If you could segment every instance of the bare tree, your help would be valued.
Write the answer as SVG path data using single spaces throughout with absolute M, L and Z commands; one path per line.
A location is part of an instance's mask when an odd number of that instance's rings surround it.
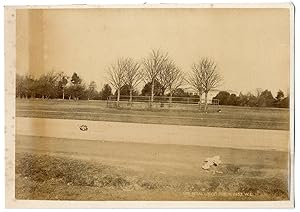
M 162 69 L 157 75 L 157 81 L 158 81 L 160 85 L 161 95 L 163 95 L 164 97 L 165 92 L 167 89 L 170 83 L 171 78 L 170 75 L 172 72 L 172 70 L 176 68 L 175 63 L 172 61 L 168 60 L 163 64 L 163 68 Z
M 173 63 L 169 62 L 167 63 L 169 64 L 165 64 L 164 63 L 163 68 L 157 75 L 156 79 L 157 81 L 160 85 L 160 92 L 163 97 L 165 93 L 165 91 L 166 91 L 170 81 L 169 76 L 169 72 L 170 74 L 171 69 L 175 68 L 175 65 Z
M 165 63 L 163 70 L 159 73 L 157 78 L 159 83 L 161 84 L 161 91 L 163 96 L 166 90 L 168 90 L 170 94 L 169 102 L 171 103 L 172 99 L 172 96 L 175 90 L 180 87 L 183 83 L 183 74 L 180 69 L 176 66 L 174 62 L 169 60 L 169 61 Z
M 168 89 L 170 93 L 170 97 L 169 101 L 171 105 L 172 102 L 172 98 L 173 94 L 176 90 L 177 89 L 181 86 L 182 86 L 182 85 L 184 81 L 184 76 L 181 70 L 177 67 L 176 68 L 171 70 L 170 77 L 170 82 L 168 86 Z
M 97 86 L 95 81 L 91 81 L 89 85 L 88 84 L 88 89 L 86 90 L 87 94 L 88 100 L 93 99 L 97 96 Z
M 209 91 L 219 86 L 220 82 L 223 80 L 221 75 L 219 74 L 217 70 L 217 66 L 215 62 L 211 59 L 206 58 L 202 58 L 198 63 L 193 65 L 194 68 L 198 70 L 201 74 L 201 78 L 203 90 L 205 94 L 205 112 L 207 109 L 207 96 Z
M 152 50 L 149 56 L 143 60 L 143 67 L 144 75 L 144 79 L 146 83 L 149 82 L 151 83 L 151 102 L 153 102 L 154 94 L 154 84 L 157 77 L 159 73 L 163 70 L 165 65 L 168 60 L 168 54 L 166 53 L 164 53 L 159 50 Z
M 125 61 L 122 57 L 121 59 L 118 59 L 116 63 L 108 67 L 107 76 L 108 74 L 108 80 L 111 85 L 117 90 L 117 107 L 119 106 L 120 96 L 120 90 L 123 85 L 124 85 L 125 81 L 126 59 Z
M 188 83 L 189 84 L 192 86 L 193 90 L 197 92 L 199 96 L 199 107 L 201 104 L 202 95 L 204 91 L 202 80 L 202 75 L 200 71 L 194 63 L 192 66 L 192 72 L 188 77 L 186 80 Z
M 128 85 L 130 93 L 130 100 L 129 98 L 130 104 L 132 101 L 132 94 L 134 90 L 142 80 L 143 79 L 143 75 L 140 68 L 140 64 L 136 62 L 132 59 L 130 58 L 128 58 L 124 60 L 125 70 L 125 84 Z

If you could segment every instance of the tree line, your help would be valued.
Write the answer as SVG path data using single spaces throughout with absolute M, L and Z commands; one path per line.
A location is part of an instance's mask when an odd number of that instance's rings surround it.
M 70 77 L 63 72 L 57 72 L 53 71 L 43 74 L 38 79 L 30 75 L 16 75 L 16 96 L 20 98 L 42 98 L 55 99 L 57 98 L 79 100 L 77 99 L 90 100 L 105 100 L 112 95 L 116 96 L 117 107 L 119 104 L 120 96 L 124 95 L 129 96 L 129 101 L 132 102 L 132 97 L 137 95 L 150 96 L 150 102 L 154 102 L 154 96 L 168 96 L 171 104 L 173 97 L 192 97 L 199 98 L 200 103 L 204 93 L 205 111 L 207 108 L 208 101 L 207 99 L 208 93 L 213 89 L 218 87 L 223 79 L 214 60 L 209 58 L 201 58 L 191 65 L 191 69 L 188 74 L 184 74 L 182 70 L 168 54 L 160 50 L 151 50 L 148 56 L 138 61 L 131 58 L 120 58 L 106 68 L 106 83 L 100 91 L 97 90 L 97 84 L 92 80 L 88 85 L 84 83 L 82 78 L 75 72 Z M 219 99 L 220 104 L 227 105 L 252 106 L 274 106 L 283 107 L 286 98 L 273 98 L 272 93 L 266 90 L 257 96 L 251 94 L 243 95 L 241 92 L 239 96 L 224 91 L 220 92 L 214 99 Z M 183 84 L 194 91 L 193 93 L 186 91 L 182 88 Z M 138 91 L 138 86 L 142 83 L 145 83 L 140 94 Z M 114 95 L 112 92 L 113 87 L 115 91 Z
M 284 92 L 281 90 L 278 91 L 276 96 L 274 98 L 273 96 L 271 92 L 272 91 L 267 90 L 267 89 L 263 91 L 261 89 L 257 89 L 255 94 L 248 92 L 247 94 L 239 93 L 239 95 L 233 94 L 228 93 L 230 92 L 225 91 L 221 91 L 212 99 L 218 99 L 220 105 L 244 106 L 253 107 L 272 107 L 285 108 L 289 108 L 289 96 L 285 96 Z
M 75 71 L 71 77 L 66 75 L 64 72 L 59 72 L 51 71 L 51 72 L 43 74 L 39 77 L 35 78 L 31 75 L 16 75 L 16 97 L 21 98 L 28 98 L 63 99 L 71 99 L 76 100 L 80 99 L 85 100 L 107 100 L 108 96 L 112 95 L 112 91 L 111 87 L 107 84 L 105 84 L 101 91 L 97 92 L 97 86 L 95 81 L 91 81 L 87 86 L 84 82 L 83 84 L 83 80 Z
M 170 104 L 172 101 L 172 97 L 179 88 L 184 84 L 188 84 L 192 89 L 198 93 L 199 98 L 199 102 L 201 102 L 202 94 L 205 93 L 205 98 L 204 102 L 206 111 L 208 102 L 207 97 L 209 91 L 219 85 L 222 80 L 222 78 L 217 69 L 217 65 L 213 59 L 206 58 L 202 58 L 197 62 L 192 64 L 192 68 L 191 73 L 187 76 L 185 76 L 181 69 L 167 53 L 160 50 L 152 50 L 147 57 L 138 62 L 131 58 L 120 58 L 108 68 L 108 81 L 115 89 L 117 93 L 117 107 L 119 103 L 122 87 L 126 86 L 128 87 L 130 96 L 129 101 L 132 102 L 132 94 L 139 84 L 143 81 L 145 85 L 150 87 L 150 102 L 154 102 L 154 96 L 157 95 L 165 96 L 167 94 L 169 97 Z M 158 95 L 154 90 L 159 89 Z
M 168 53 L 160 50 L 152 50 L 147 57 L 138 62 L 131 58 L 120 58 L 114 63 L 107 67 L 107 74 L 106 78 L 107 82 L 102 90 L 98 94 L 96 88 L 96 83 L 92 82 L 88 85 L 83 84 L 81 79 L 76 72 L 70 77 L 61 72 L 56 74 L 54 71 L 41 75 L 37 80 L 29 75 L 23 76 L 17 75 L 16 86 L 16 93 L 17 97 L 33 98 L 67 98 L 76 100 L 81 99 L 106 99 L 111 93 L 111 86 L 116 90 L 115 94 L 117 98 L 117 106 L 119 105 L 120 97 L 123 91 L 127 89 L 130 97 L 128 101 L 132 102 L 132 96 L 137 93 L 137 87 L 143 81 L 145 85 L 141 94 L 149 94 L 145 91 L 150 87 L 150 101 L 153 102 L 155 95 L 170 96 L 169 101 L 172 102 L 172 97 L 184 83 L 189 84 L 198 94 L 200 103 L 203 92 L 205 95 L 205 104 L 207 108 L 207 93 L 212 89 L 218 86 L 222 79 L 221 75 L 218 73 L 216 64 L 212 59 L 202 58 L 197 62 L 192 65 L 192 71 L 188 76 L 184 76 L 183 72 L 173 59 L 169 57 Z

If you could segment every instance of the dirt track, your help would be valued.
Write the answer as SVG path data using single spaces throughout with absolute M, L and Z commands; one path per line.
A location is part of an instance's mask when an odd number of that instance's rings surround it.
M 289 145 L 289 131 L 273 130 L 240 129 L 230 128 L 220 128 L 191 126 L 169 125 L 111 122 L 95 121 L 56 119 L 32 118 L 16 117 L 16 134 L 21 135 L 40 136 L 75 139 L 98 140 L 106 141 L 144 143 L 161 144 L 170 144 L 191 145 L 217 147 L 224 147 L 246 149 L 273 150 L 288 151 Z M 82 131 L 79 129 L 81 125 L 87 125 L 88 131 Z

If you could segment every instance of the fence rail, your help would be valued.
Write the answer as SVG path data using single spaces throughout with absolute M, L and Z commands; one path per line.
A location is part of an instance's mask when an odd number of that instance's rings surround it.
M 153 101 L 155 103 L 172 103 L 191 104 L 199 104 L 199 98 L 189 97 L 179 97 L 159 96 L 154 96 Z M 132 96 L 132 102 L 151 102 L 151 96 Z M 219 105 L 219 100 L 217 99 L 209 99 L 208 102 L 208 104 L 217 105 Z M 120 101 L 123 102 L 125 101 L 130 102 L 130 96 L 122 96 L 124 95 L 120 96 Z M 117 101 L 117 96 L 109 96 L 108 99 L 108 101 Z M 201 99 L 201 104 L 205 104 L 205 100 L 203 99 Z
M 114 107 L 129 108 L 146 109 L 153 108 L 151 109 L 157 108 L 161 109 L 165 108 L 169 109 L 192 110 L 204 110 L 205 106 L 203 98 L 199 102 L 199 98 L 189 97 L 180 97 L 158 96 L 154 96 L 153 101 L 151 101 L 151 96 L 132 96 L 130 99 L 130 96 L 120 96 L 119 103 L 117 100 L 117 96 L 109 96 L 107 100 L 107 107 Z M 219 110 L 219 99 L 211 99 L 213 100 L 208 100 L 208 104 L 212 110 Z

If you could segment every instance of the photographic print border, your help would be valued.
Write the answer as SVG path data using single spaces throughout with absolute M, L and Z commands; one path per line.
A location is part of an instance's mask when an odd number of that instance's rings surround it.
M 173 5 L 129 5 L 77 5 L 55 6 L 5 6 L 5 26 L 4 30 L 5 36 L 5 166 L 5 183 L 6 187 L 5 196 L 7 208 L 289 208 L 294 207 L 294 116 L 294 35 L 294 6 L 290 3 L 284 4 L 210 4 L 188 5 L 179 4 Z M 290 10 L 290 101 L 290 156 L 289 160 L 290 170 L 290 201 L 198 201 L 68 201 L 26 200 L 15 200 L 15 169 L 14 165 L 15 153 L 15 84 L 16 62 L 16 9 L 29 9 L 31 8 L 40 9 L 63 8 L 154 8 L 286 8 Z

